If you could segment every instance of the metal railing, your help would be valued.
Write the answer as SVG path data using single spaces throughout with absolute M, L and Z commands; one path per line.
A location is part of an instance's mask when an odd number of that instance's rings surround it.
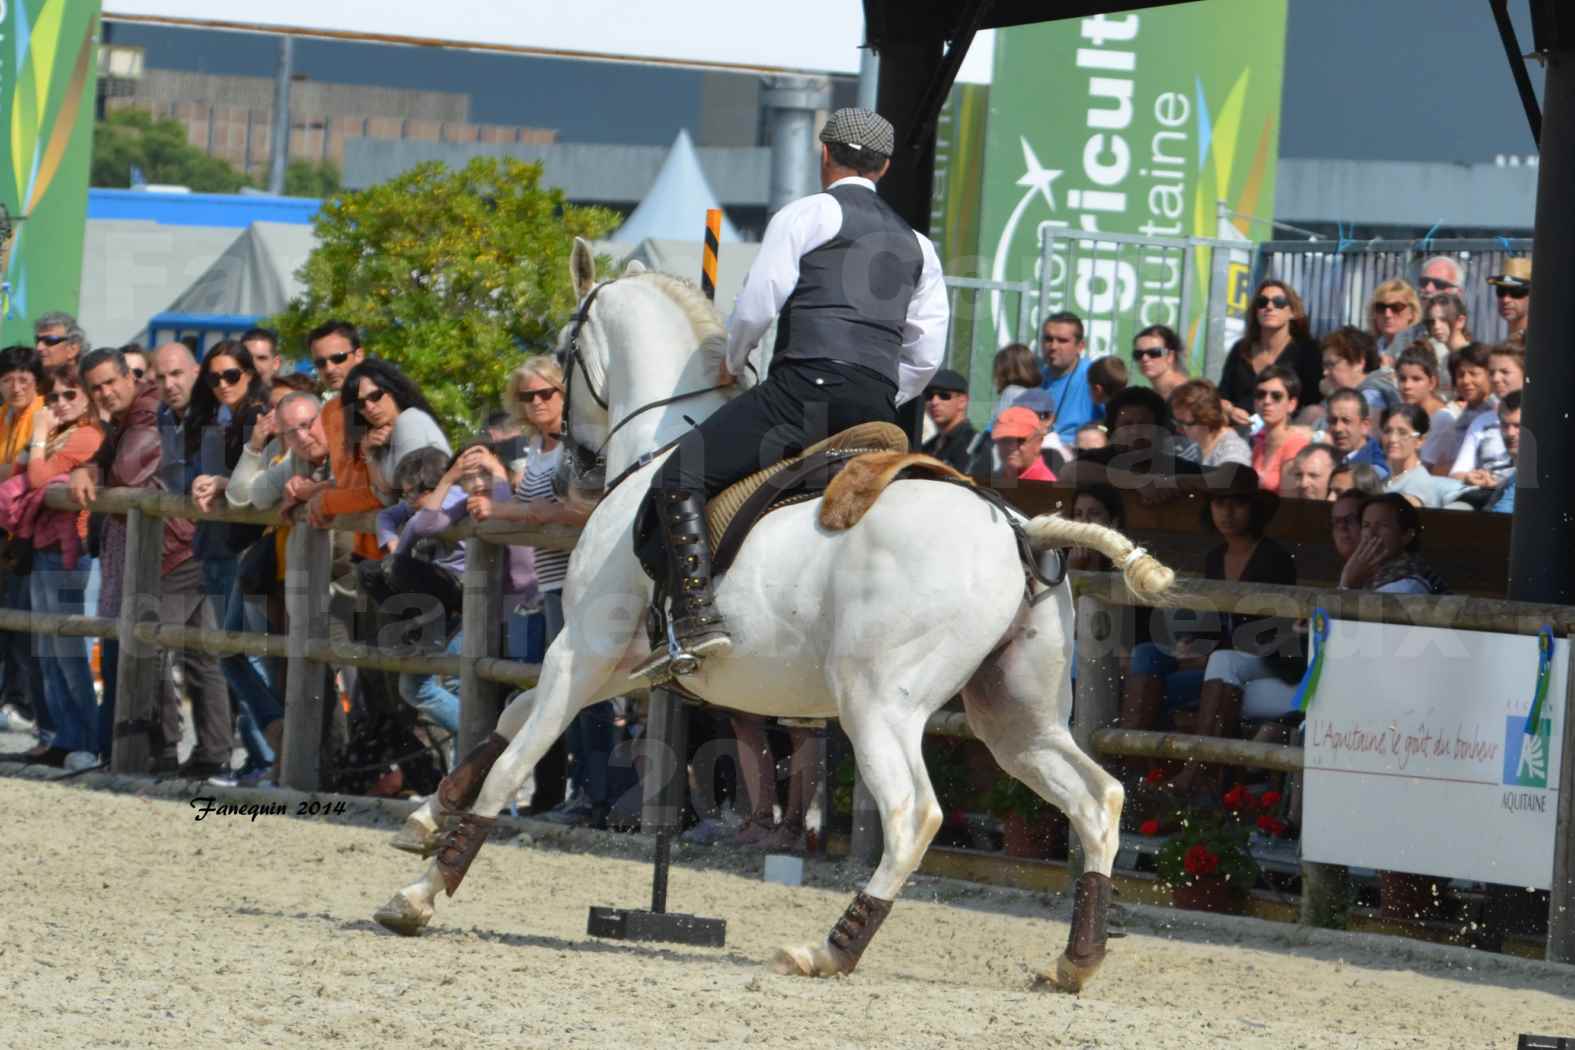
M 1378 284 L 1398 277 L 1417 287 L 1420 264 L 1436 255 L 1450 256 L 1460 264 L 1466 276 L 1460 294 L 1468 310 L 1470 328 L 1478 341 L 1499 342 L 1506 336 L 1506 324 L 1497 316 L 1495 291 L 1485 280 L 1494 273 L 1501 273 L 1505 260 L 1512 256 L 1531 256 L 1532 240 L 1503 238 L 1408 241 L 1267 241 L 1256 245 L 1251 283 L 1271 277 L 1284 281 L 1302 297 L 1314 336 L 1347 324 L 1368 328 L 1367 303 Z

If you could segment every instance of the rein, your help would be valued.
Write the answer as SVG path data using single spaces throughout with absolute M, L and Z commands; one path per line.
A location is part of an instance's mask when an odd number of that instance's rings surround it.
M 606 472 L 606 451 L 613 437 L 626 425 L 645 412 L 724 389 L 724 383 L 671 396 L 642 405 L 617 423 L 594 452 L 573 437 L 572 410 L 573 377 L 576 366 L 583 375 L 590 395 L 604 411 L 610 411 L 610 405 L 604 394 L 596 389 L 580 348 L 580 334 L 590 318 L 590 310 L 600 292 L 619 278 L 598 283 L 584 300 L 574 319 L 567 350 L 568 357 L 564 388 L 564 416 L 568 422 L 561 437 L 571 456 L 575 472 L 582 477 L 593 477 Z M 604 481 L 602 487 L 603 496 L 657 456 L 673 447 L 681 439 L 674 439 L 657 449 L 644 453 L 610 483 Z

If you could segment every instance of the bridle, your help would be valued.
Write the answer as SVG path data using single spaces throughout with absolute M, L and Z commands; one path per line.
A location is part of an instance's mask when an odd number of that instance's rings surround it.
M 604 496 L 629 476 L 677 443 L 676 439 L 642 455 L 610 482 L 593 483 L 598 477 L 605 479 L 607 449 L 614 435 L 632 420 L 645 412 L 723 389 L 720 384 L 658 400 L 642 405 L 612 427 L 598 448 L 593 451 L 574 437 L 572 403 L 575 370 L 583 375 L 588 393 L 603 411 L 611 411 L 605 393 L 597 390 L 580 348 L 581 332 L 589 320 L 591 308 L 601 291 L 619 278 L 615 278 L 597 284 L 582 302 L 573 320 L 563 363 L 564 379 L 564 426 L 560 439 L 569 455 L 572 473 L 579 479 L 592 481 L 591 488 L 600 488 Z

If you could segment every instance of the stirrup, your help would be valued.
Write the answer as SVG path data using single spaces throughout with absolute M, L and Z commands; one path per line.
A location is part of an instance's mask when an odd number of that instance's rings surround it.
M 705 657 L 717 651 L 726 651 L 731 648 L 731 639 L 725 632 L 718 630 L 697 645 L 687 646 L 678 640 L 673 621 L 669 616 L 666 625 L 667 644 L 665 649 L 656 650 L 643 662 L 630 672 L 632 677 L 646 678 L 652 686 L 660 685 L 677 677 L 694 674 L 699 670 Z

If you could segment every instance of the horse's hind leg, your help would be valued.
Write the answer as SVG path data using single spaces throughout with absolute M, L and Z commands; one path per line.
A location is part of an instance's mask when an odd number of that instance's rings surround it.
M 851 973 L 907 880 L 918 866 L 944 818 L 922 759 L 921 743 L 926 712 L 905 707 L 900 721 L 888 710 L 855 710 L 844 704 L 841 721 L 854 749 L 859 772 L 879 809 L 885 842 L 879 865 L 863 891 L 858 893 L 825 942 L 816 945 L 788 947 L 779 951 L 772 965 L 779 974 L 826 976 Z
M 1097 972 L 1105 954 L 1106 918 L 1111 895 L 1110 874 L 1119 842 L 1119 820 L 1125 794 L 1119 782 L 1076 746 L 1065 723 L 1072 692 L 1065 664 L 1069 633 L 1033 622 L 1041 615 L 1038 609 L 1025 632 L 980 668 L 963 692 L 969 722 L 975 733 L 990 749 L 1000 767 L 1067 814 L 1086 856 L 1085 872 L 1076 883 L 1072 923 L 1067 950 L 1060 959 L 1052 982 L 1062 990 L 1077 991 Z M 1045 601 L 1039 609 L 1062 604 Z

